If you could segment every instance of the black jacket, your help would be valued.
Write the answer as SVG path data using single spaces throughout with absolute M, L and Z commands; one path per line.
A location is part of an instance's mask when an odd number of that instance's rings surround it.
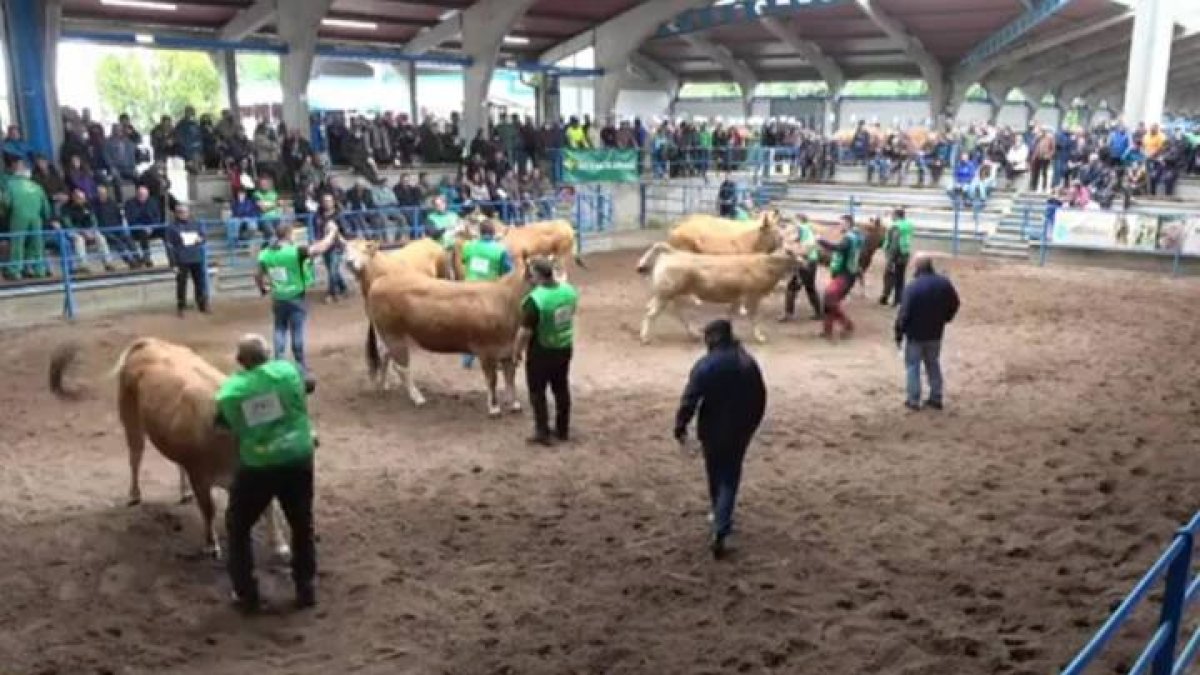
M 175 222 L 167 228 L 164 240 L 170 264 L 176 266 L 199 264 L 203 262 L 204 237 L 201 229 L 195 222 L 189 221 L 187 222 Z
M 755 360 L 739 343 L 726 347 L 714 349 L 696 363 L 692 370 L 676 416 L 675 437 L 681 437 L 689 422 L 699 407 L 698 438 L 706 448 L 713 449 L 736 446 L 743 447 L 749 443 L 764 415 L 767 397 L 763 377 Z
M 898 343 L 903 337 L 916 341 L 942 340 L 945 325 L 953 320 L 960 306 L 959 298 L 953 285 L 948 279 L 935 273 L 918 275 L 905 289 L 895 325 L 895 335 Z

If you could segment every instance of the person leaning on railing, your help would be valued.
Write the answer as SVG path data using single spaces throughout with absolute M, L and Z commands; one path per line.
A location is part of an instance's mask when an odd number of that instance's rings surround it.
M 143 267 L 143 263 L 129 235 L 121 208 L 120 202 L 112 198 L 108 187 L 101 184 L 98 188 L 97 200 L 93 206 L 97 222 L 104 237 L 108 244 L 111 251 L 121 258 L 130 269 L 135 269 Z
M 9 229 L 9 254 L 7 262 L 1 273 L 6 280 L 39 279 L 51 276 L 45 261 L 43 227 L 53 219 L 53 209 L 42 187 L 31 179 L 31 172 L 24 158 L 5 154 L 5 162 L 10 175 L 5 182 Z
M 149 244 L 156 228 L 160 228 L 164 220 L 158 202 L 151 198 L 150 189 L 144 185 L 139 185 L 135 191 L 135 195 L 125 202 L 124 209 L 125 218 L 131 236 L 140 248 L 140 255 L 142 266 L 148 268 L 153 267 Z

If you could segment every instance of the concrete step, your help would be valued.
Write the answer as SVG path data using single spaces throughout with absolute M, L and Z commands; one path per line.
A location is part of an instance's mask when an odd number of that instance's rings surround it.
M 981 250 L 983 255 L 995 259 L 1003 259 L 1017 261 L 1028 261 L 1028 250 L 1020 250 L 1000 249 L 989 247 L 986 243 Z

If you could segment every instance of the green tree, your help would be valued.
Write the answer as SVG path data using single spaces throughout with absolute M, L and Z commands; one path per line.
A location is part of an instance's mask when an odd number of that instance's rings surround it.
M 236 63 L 237 76 L 239 84 L 252 84 L 273 83 L 278 84 L 280 80 L 280 60 L 277 55 L 269 54 L 237 54 Z
M 187 106 L 195 107 L 197 114 L 214 114 L 219 111 L 222 98 L 220 80 L 215 66 L 207 54 L 194 52 L 153 51 L 134 51 L 127 54 L 103 56 L 97 68 L 97 86 L 105 112 L 112 117 L 127 112 L 135 124 L 144 129 L 150 129 L 164 114 L 179 119 Z

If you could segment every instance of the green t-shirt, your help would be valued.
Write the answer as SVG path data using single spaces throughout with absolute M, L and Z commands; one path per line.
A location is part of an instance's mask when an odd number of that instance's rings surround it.
M 859 257 L 862 245 L 861 235 L 855 229 L 845 234 L 846 240 L 850 244 L 846 251 L 834 251 L 831 256 L 830 271 L 833 276 L 856 275 L 859 270 Z
M 906 218 L 893 223 L 892 245 L 900 254 L 907 255 L 911 253 L 914 225 Z
M 293 300 L 303 296 L 307 288 L 315 284 L 315 275 L 311 260 L 307 259 L 301 264 L 299 249 L 294 243 L 280 246 L 273 246 L 262 250 L 259 254 L 258 260 L 271 282 L 272 297 L 278 300 Z
M 816 244 L 816 238 L 811 226 L 808 222 L 800 222 L 797 228 L 797 235 L 796 239 L 798 243 L 808 246 L 809 250 L 807 254 L 807 259 L 812 263 L 819 262 L 820 252 Z
M 304 378 L 296 366 L 288 361 L 276 360 L 233 375 L 224 382 L 216 395 L 216 403 L 221 417 L 229 426 L 237 439 L 241 464 L 246 467 L 259 468 L 287 465 L 309 459 L 314 451 L 311 422 L 308 416 Z
M 256 191 L 256 201 L 263 218 L 279 218 L 281 215 L 278 192 L 274 189 L 268 190 L 260 190 Z
M 741 221 L 749 221 L 752 219 L 749 211 L 744 208 L 739 206 L 735 210 L 734 220 Z
M 504 245 L 494 240 L 474 240 L 469 242 L 464 246 L 462 255 L 465 268 L 465 277 L 466 281 L 483 280 L 495 280 L 501 276 L 506 249 Z
M 442 212 L 435 211 L 428 214 L 428 221 L 438 233 L 439 241 L 443 247 L 448 248 L 453 247 L 457 233 L 457 228 L 459 221 L 458 215 L 450 211 Z
M 548 349 L 567 349 L 573 345 L 573 322 L 578 303 L 578 293 L 574 287 L 567 283 L 563 282 L 552 286 L 539 286 L 532 290 L 528 297 L 532 302 L 538 313 L 536 339 L 539 345 Z

